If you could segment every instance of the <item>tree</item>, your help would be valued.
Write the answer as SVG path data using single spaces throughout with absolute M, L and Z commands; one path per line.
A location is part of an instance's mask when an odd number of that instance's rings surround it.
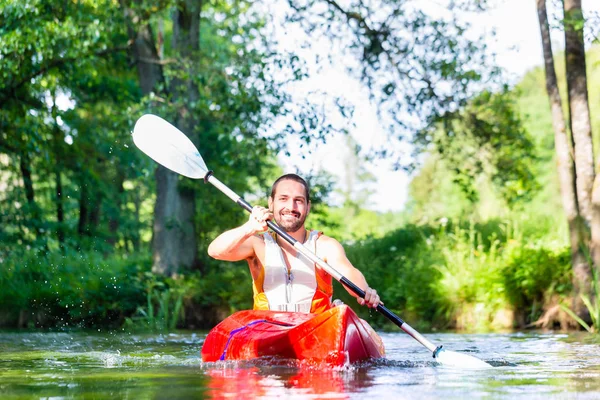
M 198 145 L 203 156 L 235 192 L 242 193 L 264 186 L 276 152 L 285 148 L 287 134 L 296 135 L 306 141 L 323 137 L 330 129 L 319 117 L 316 106 L 310 103 L 300 104 L 298 113 L 289 108 L 290 96 L 280 89 L 286 81 L 302 79 L 305 75 L 295 54 L 278 54 L 264 31 L 265 19 L 250 1 L 229 1 L 207 2 L 176 1 L 161 4 L 162 8 L 145 7 L 143 3 L 121 3 L 128 22 L 129 37 L 134 44 L 132 56 L 137 66 L 141 87 L 146 97 L 143 111 L 153 111 L 171 121 Z M 232 210 L 224 199 L 211 197 L 202 189 L 202 196 L 196 196 L 197 185 L 158 166 L 155 177 L 157 194 L 153 237 L 154 271 L 171 275 L 191 266 L 205 267 L 204 253 L 199 251 L 216 231 L 237 222 L 243 214 Z M 293 121 L 276 133 L 267 131 L 277 116 L 288 117 Z M 163 24 L 165 29 L 157 33 L 155 26 Z M 159 51 L 159 39 L 167 44 Z M 170 11 L 173 17 L 169 22 L 167 15 Z
M 550 103 L 554 133 L 554 140 L 561 196 L 564 211 L 568 222 L 572 265 L 573 271 L 585 271 L 588 267 L 583 250 L 584 240 L 583 236 L 584 230 L 583 220 L 579 212 L 578 200 L 576 191 L 575 172 L 575 165 L 572 156 L 572 149 L 567 132 L 562 105 L 555 69 L 545 0 L 537 0 L 537 7 L 544 59 L 544 65 L 546 77 L 546 89 Z
M 585 51 L 583 31 L 584 27 L 584 21 L 580 0 L 563 0 L 565 43 L 565 61 L 569 108 L 569 124 L 574 144 L 577 196 L 580 213 L 585 219 L 591 231 L 591 239 L 589 246 L 592 262 L 595 268 L 600 268 L 600 194 L 596 192 L 596 198 L 593 192 L 596 176 L 594 169 L 594 155 L 587 88 L 587 80 Z M 574 266 L 574 284 L 577 295 L 590 293 L 592 276 L 590 267 L 587 263 L 585 266 Z M 581 313 L 583 307 L 579 305 L 576 310 Z M 579 302 L 579 295 L 575 300 Z
M 369 186 L 369 182 L 373 182 L 375 178 L 373 174 L 368 171 L 364 166 L 363 160 L 360 156 L 360 147 L 356 141 L 352 136 L 348 135 L 344 139 L 345 148 L 342 157 L 342 161 L 345 173 L 342 186 L 339 190 L 343 199 L 343 205 L 352 211 L 354 215 L 367 204 L 373 191 Z
M 51 242 L 62 246 L 67 239 L 72 189 L 67 183 L 77 169 L 76 164 L 85 157 L 94 158 L 90 153 L 84 154 L 73 150 L 64 140 L 72 139 L 76 142 L 86 133 L 82 130 L 79 137 L 62 125 L 67 112 L 57 106 L 57 100 L 70 97 L 69 87 L 74 83 L 73 77 L 81 77 L 81 72 L 93 65 L 95 71 L 100 68 L 103 59 L 109 59 L 126 48 L 126 42 L 115 45 L 113 40 L 119 31 L 111 25 L 100 25 L 99 21 L 112 19 L 115 9 L 104 2 L 80 2 L 76 5 L 66 6 L 54 2 L 40 1 L 33 4 L 20 2 L 5 2 L 0 19 L 2 45 L 0 50 L 3 61 L 0 66 L 0 74 L 3 78 L 0 84 L 0 134 L 5 145 L 0 146 L 0 151 L 16 159 L 23 179 L 28 206 L 22 218 L 11 221 L 21 233 L 19 239 L 32 245 L 32 234 L 43 242 Z M 15 204 L 20 203 L 18 186 L 9 196 L 14 196 Z M 55 237 L 48 235 L 48 231 L 56 233 Z M 52 202 L 46 202 L 47 198 L 54 198 Z M 53 182 L 50 187 L 44 182 Z M 42 248 L 49 248 L 42 243 Z
M 193 191 L 179 189 L 178 184 L 178 175 L 158 165 L 155 172 L 157 197 L 154 210 L 153 239 L 153 272 L 165 275 L 176 275 L 181 268 L 188 269 L 193 267 L 197 257 L 196 236 L 194 220 L 194 198 Z M 144 15 L 144 2 L 133 3 L 139 11 L 122 1 L 127 19 L 129 36 L 133 43 L 133 56 L 137 67 L 140 85 L 144 94 L 172 95 L 172 101 L 183 104 L 174 122 L 183 132 L 191 132 L 194 121 L 182 98 L 192 103 L 197 97 L 197 92 L 191 85 L 176 78 L 168 85 L 164 77 L 164 73 L 149 18 L 151 14 Z M 183 69 L 192 65 L 192 56 L 198 51 L 200 34 L 199 30 L 200 4 L 196 2 L 180 1 L 174 5 L 173 20 L 173 47 Z
M 591 288 L 591 268 L 585 257 L 585 248 L 591 249 L 592 261 L 597 268 L 600 258 L 600 206 L 600 196 L 594 197 L 597 178 L 594 170 L 593 159 L 593 148 L 587 91 L 587 84 L 585 54 L 583 35 L 584 20 L 579 0 L 563 0 L 564 19 L 566 75 L 568 93 L 570 140 L 568 136 L 555 72 L 545 0 L 537 0 L 538 16 L 542 40 L 546 75 L 546 88 L 551 105 L 553 126 L 555 134 L 555 146 L 563 207 L 568 220 L 575 294 L 574 301 L 576 312 L 582 316 L 586 313 L 579 299 L 581 293 L 588 294 Z M 590 227 L 592 236 L 590 244 L 588 240 Z
M 370 89 L 371 99 L 376 103 L 386 129 L 393 140 L 411 140 L 416 132 L 439 121 L 440 116 L 456 111 L 466 104 L 473 95 L 488 85 L 494 86 L 499 70 L 490 62 L 484 40 L 470 40 L 466 35 L 469 25 L 458 20 L 451 9 L 440 17 L 433 18 L 411 1 L 383 0 L 368 2 L 354 0 L 342 3 L 334 0 L 289 1 L 291 11 L 287 20 L 299 23 L 312 35 L 319 34 L 327 36 L 336 48 L 341 49 L 350 61 L 347 67 L 349 74 L 358 78 Z M 386 146 L 379 154 L 384 157 L 397 157 L 399 167 L 411 167 L 401 159 L 399 151 L 392 146 Z

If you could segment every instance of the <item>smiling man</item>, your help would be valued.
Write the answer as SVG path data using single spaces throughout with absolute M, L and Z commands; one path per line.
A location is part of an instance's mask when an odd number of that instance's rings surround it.
M 343 248 L 338 241 L 315 230 L 306 230 L 305 221 L 310 211 L 310 195 L 308 183 L 297 174 L 285 174 L 274 182 L 268 201 L 268 208 L 258 206 L 254 207 L 249 219 L 245 224 L 221 234 L 209 245 L 208 254 L 212 257 L 220 260 L 233 261 L 247 260 L 253 281 L 254 309 L 320 313 L 332 307 L 332 277 L 275 233 L 268 231 L 267 220 L 274 220 L 280 227 L 351 281 L 365 291 L 365 299 L 356 297 L 359 304 L 375 308 L 380 302 L 377 292 L 369 287 L 362 273 L 352 265 L 346 256 Z

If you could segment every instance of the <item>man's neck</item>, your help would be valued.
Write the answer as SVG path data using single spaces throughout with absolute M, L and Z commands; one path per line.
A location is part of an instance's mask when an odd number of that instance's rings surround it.
M 308 232 L 306 228 L 304 227 L 301 228 L 294 232 L 287 232 L 288 234 L 301 243 L 303 244 L 305 243 L 308 236 Z M 286 240 L 278 238 L 278 241 L 280 245 Z

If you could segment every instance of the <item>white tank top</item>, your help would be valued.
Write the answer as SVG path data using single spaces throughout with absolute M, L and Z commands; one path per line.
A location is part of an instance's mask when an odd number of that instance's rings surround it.
M 263 234 L 265 243 L 265 258 L 263 290 L 267 298 L 270 310 L 301 312 L 309 313 L 317 287 L 317 283 L 314 262 L 300 253 L 295 257 L 302 263 L 295 263 L 293 268 L 288 271 L 282 250 L 273 237 L 268 232 Z M 319 236 L 319 231 L 310 231 L 305 246 L 316 253 L 316 241 Z

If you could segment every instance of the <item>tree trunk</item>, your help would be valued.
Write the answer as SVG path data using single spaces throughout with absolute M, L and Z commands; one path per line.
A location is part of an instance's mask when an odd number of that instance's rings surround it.
M 98 232 L 98 228 L 100 224 L 101 207 L 102 199 L 102 195 L 100 191 L 94 188 L 89 199 L 91 199 L 89 204 L 90 206 L 87 229 L 89 235 L 94 236 Z
M 134 206 L 134 222 L 135 220 L 134 228 L 130 237 L 130 238 L 134 252 L 139 251 L 140 247 L 140 236 L 139 232 L 140 226 L 140 218 L 141 198 L 140 191 L 135 189 L 133 194 L 134 198 L 133 200 Z
M 57 222 L 56 229 L 57 239 L 59 244 L 59 248 L 63 250 L 64 238 L 65 240 L 64 223 L 63 187 L 62 183 L 61 164 L 64 158 L 63 151 L 64 137 L 58 123 L 58 110 L 56 104 L 56 94 L 54 90 L 52 92 L 52 117 L 54 122 L 53 129 L 53 140 L 52 147 L 54 155 L 55 194 L 55 201 Z
M 589 271 L 589 266 L 586 260 L 584 252 L 585 223 L 579 212 L 579 207 L 576 187 L 575 170 L 569 138 L 567 134 L 561 100 L 554 65 L 553 55 L 545 0 L 537 0 L 537 9 L 543 48 L 544 62 L 546 78 L 546 88 L 550 101 L 555 141 L 556 156 L 562 203 L 568 222 L 572 266 L 575 277 L 583 271 Z
M 594 222 L 598 223 L 598 202 L 594 205 L 592 201 L 592 192 L 595 178 L 593 156 L 593 149 L 588 98 L 585 53 L 583 37 L 583 16 L 581 6 L 581 0 L 564 0 L 565 53 L 570 122 L 570 126 L 575 144 L 575 157 L 577 177 L 577 195 L 581 214 L 591 227 L 592 235 L 590 246 L 592 257 L 596 259 L 600 258 L 599 250 L 600 240 L 600 227 L 594 226 Z M 591 288 L 591 270 L 588 264 L 574 270 L 574 282 L 577 295 L 583 293 L 589 295 Z
M 194 210 L 193 192 L 179 190 L 177 185 L 179 178 L 177 174 L 159 165 L 155 173 L 157 189 L 157 197 L 154 212 L 153 241 L 153 272 L 171 276 L 177 275 L 180 267 L 189 268 L 194 264 L 196 255 L 195 231 L 193 222 Z
M 82 176 L 79 191 L 80 189 L 79 208 L 78 233 L 80 237 L 87 236 L 88 234 L 88 225 L 89 211 L 88 204 L 89 196 L 86 181 Z
M 124 191 L 124 185 L 125 177 L 123 171 L 117 166 L 117 176 L 115 182 L 115 188 L 114 192 L 116 195 L 113 201 L 112 210 L 109 217 L 109 233 L 108 242 L 111 246 L 115 246 L 118 240 L 118 233 L 120 224 L 121 214 L 121 209 Z
M 583 39 L 583 18 L 581 8 L 581 0 L 564 0 L 565 57 L 568 94 L 570 127 L 575 145 L 575 158 L 577 177 L 577 195 L 581 214 L 585 219 L 587 223 L 591 223 L 592 215 L 591 195 L 595 175 L 594 171 L 593 150 L 589 115 L 585 55 Z
M 194 193 L 178 190 L 178 175 L 158 165 L 155 173 L 157 196 L 154 211 L 153 238 L 153 272 L 171 276 L 176 275 L 181 267 L 190 268 L 196 261 L 196 244 L 194 224 Z M 135 32 L 133 23 L 137 17 L 131 8 L 124 7 L 128 22 L 128 32 L 133 41 L 133 55 L 137 65 L 140 84 L 143 94 L 166 92 L 164 77 L 152 31 L 148 23 L 142 24 L 140 30 Z M 193 1 L 188 2 L 179 2 L 175 8 L 173 21 L 174 37 L 174 47 L 180 59 L 186 56 L 185 49 L 192 45 L 198 46 L 199 34 L 199 5 Z M 175 124 L 184 132 L 191 132 L 192 124 L 183 107 Z M 193 101 L 188 96 L 194 91 L 189 88 L 181 92 L 179 88 L 181 82 L 174 82 L 173 86 L 177 92 L 174 100 L 185 96 L 187 101 Z
M 169 275 L 175 275 L 179 271 L 179 267 L 190 268 L 196 263 L 197 255 L 196 235 L 194 222 L 195 208 L 194 192 L 190 190 L 185 191 L 178 189 L 178 175 L 160 166 L 156 171 L 157 197 L 155 209 L 154 236 L 153 240 L 154 254 L 153 272 Z M 199 32 L 200 6 L 199 2 L 192 0 L 180 1 L 173 14 L 173 47 L 181 60 L 181 68 L 187 68 L 194 64 L 189 62 L 191 57 L 199 50 Z M 173 101 L 181 103 L 175 124 L 183 133 L 192 134 L 194 126 L 194 119 L 185 104 L 194 103 L 198 96 L 197 91 L 190 80 L 184 81 L 175 77 L 170 85 Z M 192 71 L 188 76 L 194 76 Z
M 57 237 L 61 250 L 63 247 L 65 238 L 64 225 L 64 217 L 63 194 L 63 190 L 61 174 L 59 169 L 57 168 L 55 172 L 55 177 L 56 189 L 55 194 L 57 222 Z
M 35 202 L 35 194 L 32 181 L 32 177 L 29 157 L 27 153 L 24 153 L 19 159 L 19 164 L 22 175 L 24 186 L 26 198 L 30 206 L 33 206 Z
M 34 189 L 29 155 L 25 151 L 24 154 L 19 157 L 19 165 L 22 176 L 27 204 L 27 212 L 29 220 L 25 221 L 25 226 L 29 229 L 33 230 L 36 239 L 42 238 L 46 238 L 40 231 L 42 221 L 41 220 L 40 210 L 35 200 L 35 193 Z M 46 243 L 45 239 L 42 241 Z

